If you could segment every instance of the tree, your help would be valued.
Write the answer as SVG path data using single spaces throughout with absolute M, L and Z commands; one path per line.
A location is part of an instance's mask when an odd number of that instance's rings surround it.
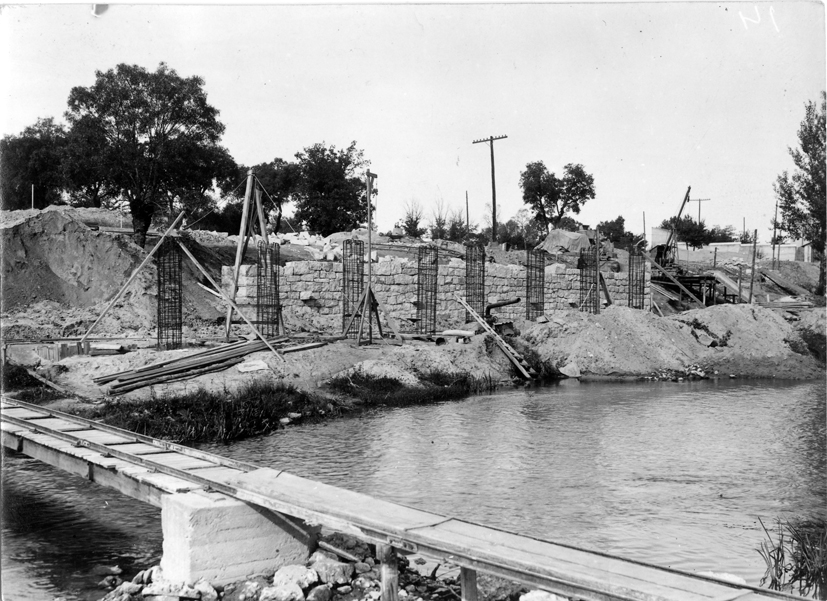
M 256 164 L 252 169 L 263 190 L 262 197 L 263 206 L 269 222 L 273 223 L 273 231 L 280 232 L 284 205 L 295 200 L 301 179 L 301 169 L 298 163 L 286 161 L 280 158 L 274 158 L 271 162 Z M 224 195 L 230 197 L 238 203 L 243 199 L 246 189 L 245 184 L 249 167 L 240 164 L 231 175 L 220 180 L 218 186 Z
M 625 218 L 619 215 L 615 220 L 600 222 L 598 225 L 599 232 L 605 237 L 617 248 L 628 248 L 636 243 L 641 238 L 630 232 L 625 231 Z
M 299 181 L 295 195 L 295 218 L 309 229 L 326 236 L 336 232 L 352 230 L 367 221 L 367 207 L 365 173 L 370 164 L 362 150 L 357 149 L 355 140 L 345 149 L 337 150 L 334 146 L 326 147 L 324 142 L 310 146 L 295 155 L 299 168 Z M 372 194 L 379 192 L 375 186 Z
M 698 222 L 694 220 L 689 215 L 685 215 L 680 219 L 674 216 L 662 222 L 660 227 L 666 229 L 672 229 L 676 231 L 677 241 L 685 243 L 695 249 L 699 248 L 708 243 L 709 238 L 709 234 L 703 221 Z
M 197 76 L 183 78 L 162 62 L 153 73 L 137 65 L 120 64 L 106 72 L 96 71 L 96 82 L 90 87 L 74 87 L 70 93 L 66 117 L 73 129 L 76 125 L 94 130 L 92 134 L 103 142 L 93 159 L 105 166 L 107 179 L 112 188 L 125 196 L 129 203 L 137 244 L 143 245 L 153 217 L 158 209 L 169 210 L 169 196 L 178 190 L 210 186 L 215 175 L 212 171 L 228 154 L 217 146 L 225 127 L 218 121 L 218 110 L 208 104 L 203 79 Z
M 405 211 L 405 215 L 402 223 L 402 227 L 406 236 L 418 238 L 426 233 L 427 229 L 420 226 L 424 213 L 419 201 L 415 199 L 411 199 L 405 203 L 404 207 Z
M 64 184 L 73 204 L 78 206 L 101 207 L 105 202 L 118 196 L 120 192 L 113 186 L 108 173 L 108 166 L 100 160 L 100 150 L 106 143 L 106 139 L 101 128 L 96 125 L 91 118 L 82 118 L 71 127 L 66 136 L 66 141 L 62 154 L 61 170 Z
M 441 239 L 447 239 L 448 233 L 448 210 L 445 205 L 443 200 L 441 198 L 436 201 L 432 213 L 431 222 L 429 228 L 429 233 L 432 240 Z
M 810 101 L 805 106 L 805 116 L 797 132 L 800 148 L 787 148 L 797 169 L 790 175 L 786 169 L 777 179 L 774 188 L 782 218 L 778 226 L 781 231 L 792 237 L 810 241 L 813 249 L 821 255 L 820 276 L 816 293 L 822 296 L 825 292 L 825 222 L 827 218 L 827 192 L 825 188 L 825 128 L 827 120 L 827 93 L 822 91 L 820 107 L 816 102 Z
M 736 242 L 736 234 L 733 226 L 728 226 L 722 227 L 715 225 L 709 231 L 708 239 L 707 243 L 717 243 Z
M 753 244 L 758 240 L 752 231 L 745 231 L 740 234 L 738 239 L 741 244 Z
M 548 233 L 550 227 L 556 227 L 567 213 L 579 214 L 581 208 L 586 201 L 595 197 L 594 181 L 593 176 L 587 173 L 581 164 L 565 164 L 563 177 L 558 179 L 554 173 L 550 173 L 541 160 L 526 164 L 526 169 L 520 173 L 520 186 L 523 191 L 523 201 L 532 209 L 536 222 Z
M 567 215 L 563 216 L 556 226 L 557 229 L 559 229 L 572 232 L 576 232 L 586 228 L 585 224 L 575 220 Z
M 36 124 L 28 127 L 18 136 L 5 136 L 0 142 L 0 207 L 5 210 L 25 209 L 32 207 L 32 186 L 34 186 L 34 208 L 42 208 L 60 201 L 63 184 L 61 169 L 61 159 L 66 140 L 66 130 L 51 118 L 37 120 Z

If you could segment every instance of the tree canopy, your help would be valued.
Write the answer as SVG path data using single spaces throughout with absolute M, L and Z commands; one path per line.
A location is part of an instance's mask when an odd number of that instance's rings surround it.
M 827 94 L 822 91 L 820 105 L 812 100 L 805 105 L 805 115 L 797 133 L 799 148 L 788 148 L 796 168 L 791 175 L 786 169 L 777 178 L 774 188 L 782 218 L 778 224 L 781 231 L 795 238 L 802 238 L 811 242 L 814 250 L 821 254 L 821 272 L 817 294 L 825 294 L 825 222 L 827 218 L 827 192 L 825 188 L 825 131 L 827 112 Z
M 61 170 L 61 159 L 66 142 L 66 130 L 51 118 L 37 120 L 35 125 L 27 127 L 19 136 L 5 136 L 0 142 L 0 207 L 4 210 L 13 210 L 30 208 L 32 204 L 32 186 L 34 186 L 34 208 L 42 208 L 60 201 L 63 181 Z
M 523 201 L 533 212 L 536 221 L 547 233 L 552 226 L 556 228 L 562 219 L 569 213 L 579 214 L 584 203 L 595 197 L 594 178 L 584 170 L 583 164 L 565 164 L 563 178 L 558 178 L 553 172 L 549 172 L 542 160 L 526 164 L 526 169 L 520 173 L 520 186 L 523 192 Z
M 96 71 L 96 81 L 91 87 L 74 87 L 70 93 L 66 115 L 72 129 L 83 128 L 97 144 L 83 146 L 86 158 L 99 163 L 109 184 L 129 201 L 137 243 L 143 245 L 148 229 L 157 210 L 173 209 L 171 198 L 192 202 L 193 198 L 181 197 L 181 190 L 197 196 L 211 186 L 213 179 L 229 167 L 229 153 L 218 144 L 225 127 L 218 121 L 218 110 L 208 104 L 203 79 L 195 76 L 184 79 L 162 62 L 153 73 L 137 65 L 120 64 L 106 72 Z
M 365 173 L 370 164 L 365 158 L 362 150 L 357 149 L 355 140 L 346 149 L 338 149 L 334 146 L 327 147 L 324 142 L 307 147 L 296 155 L 299 177 L 295 192 L 295 218 L 309 229 L 325 236 L 341 231 L 352 230 L 367 221 L 367 207 Z M 374 185 L 373 194 L 377 194 L 378 190 Z

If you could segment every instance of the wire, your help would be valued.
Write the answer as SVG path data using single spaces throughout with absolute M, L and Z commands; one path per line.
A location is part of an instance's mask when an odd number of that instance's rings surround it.
M 277 203 L 275 199 L 269 194 L 257 176 L 254 174 L 253 176 L 260 187 L 270 200 L 272 202 L 280 207 L 280 203 Z M 282 219 L 291 229 L 296 234 L 295 230 L 292 226 L 287 219 Z
M 211 214 L 216 210 L 213 208 L 208 212 L 204 215 L 192 223 L 186 226 L 181 230 L 186 230 L 192 228 L 196 224 Z M 242 184 L 246 182 L 246 176 L 231 192 L 222 197 L 222 200 L 228 196 L 232 195 Z

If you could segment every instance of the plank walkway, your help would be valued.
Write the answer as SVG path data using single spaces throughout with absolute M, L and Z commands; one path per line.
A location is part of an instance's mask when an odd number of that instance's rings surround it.
M 447 565 L 460 566 L 464 601 L 476 601 L 476 571 L 483 571 L 572 598 L 600 601 L 751 601 L 799 598 L 753 587 L 737 585 L 557 543 L 536 539 L 393 503 L 268 468 L 263 468 L 141 435 L 4 397 L 0 402 L 2 445 L 158 506 L 162 495 L 206 488 L 275 511 L 356 536 L 386 550 L 391 547 L 408 552 L 418 552 Z

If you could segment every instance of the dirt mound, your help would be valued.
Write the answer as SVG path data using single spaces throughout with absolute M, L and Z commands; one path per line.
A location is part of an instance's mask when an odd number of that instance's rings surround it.
M 10 221 L 0 229 L 2 248 L 2 279 L 1 286 L 4 337 L 29 340 L 83 335 L 146 256 L 147 251 L 134 244 L 128 235 L 93 230 L 74 218 L 69 211 L 32 211 L 28 219 Z M 155 323 L 157 298 L 157 273 L 153 261 L 144 267 L 113 308 L 96 328 L 95 334 L 150 335 Z M 184 335 L 197 335 L 196 329 L 214 324 L 223 316 L 222 302 L 199 286 L 206 280 L 193 264 L 184 257 L 182 273 L 184 287 L 182 312 L 185 325 L 192 330 Z M 220 280 L 221 265 L 233 261 L 234 250 L 205 248 L 191 239 L 185 243 L 214 279 Z
M 644 376 L 660 370 L 682 370 L 693 364 L 700 364 L 711 374 L 717 371 L 724 375 L 732 373 L 740 376 L 808 379 L 822 377 L 824 366 L 812 354 L 796 329 L 773 311 L 752 305 L 720 305 L 715 307 L 690 311 L 662 319 L 650 313 L 612 305 L 597 317 L 575 312 L 556 312 L 549 323 L 533 325 L 524 333 L 524 337 L 536 350 L 542 359 L 560 368 L 575 361 L 582 374 L 604 376 Z
M 141 260 L 142 250 L 123 236 L 114 236 L 93 230 L 65 213 L 57 211 L 43 211 L 24 221 L 0 229 L 2 249 L 2 292 L 3 310 L 8 310 L 46 300 L 76 307 L 88 307 L 114 295 Z

